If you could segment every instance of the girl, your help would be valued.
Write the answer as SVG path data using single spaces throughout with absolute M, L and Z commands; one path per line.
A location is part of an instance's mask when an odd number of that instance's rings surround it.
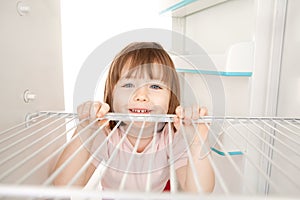
M 123 189 L 145 191 L 148 174 L 152 174 L 150 186 L 152 191 L 163 191 L 170 177 L 170 163 L 174 163 L 179 188 L 184 191 L 191 192 L 197 192 L 195 178 L 199 181 L 202 191 L 211 192 L 214 187 L 214 173 L 207 158 L 199 159 L 199 153 L 202 147 L 200 140 L 205 141 L 208 133 L 207 127 L 203 124 L 199 124 L 198 128 L 202 138 L 194 137 L 196 135 L 191 127 L 190 119 L 196 119 L 207 114 L 206 109 L 197 107 L 185 109 L 179 105 L 180 91 L 178 77 L 173 63 L 169 55 L 159 44 L 151 42 L 131 43 L 117 55 L 111 64 L 106 82 L 104 94 L 104 103 L 96 102 L 86 102 L 78 107 L 79 120 L 86 120 L 78 126 L 74 135 L 89 125 L 88 134 L 92 133 L 103 125 L 107 125 L 95 138 L 92 143 L 86 146 L 59 175 L 54 181 L 55 185 L 66 185 L 92 155 L 93 160 L 88 168 L 76 181 L 76 185 L 83 186 L 87 183 L 96 168 L 100 165 L 106 165 L 106 170 L 101 179 L 102 189 L 119 189 L 121 184 Z M 92 125 L 92 121 L 97 118 L 101 118 L 109 112 L 136 114 L 176 114 L 174 118 L 174 126 L 170 127 L 165 123 L 137 122 L 133 123 L 127 122 L 118 123 L 110 121 L 109 125 L 104 119 Z M 62 165 L 82 144 L 86 138 L 82 137 L 71 142 L 59 158 L 56 168 Z M 189 148 L 192 154 L 198 177 L 194 177 L 194 174 L 187 159 L 186 146 L 183 141 L 183 133 L 189 138 L 190 144 Z M 169 135 L 170 130 L 172 134 L 172 152 L 173 158 L 170 158 Z M 184 126 L 185 130 L 191 130 L 183 132 L 180 126 Z M 181 118 L 186 123 L 179 123 Z M 114 154 L 113 160 L 109 158 Z M 121 140 L 121 145 L 117 146 Z M 126 179 L 123 178 L 126 173 Z

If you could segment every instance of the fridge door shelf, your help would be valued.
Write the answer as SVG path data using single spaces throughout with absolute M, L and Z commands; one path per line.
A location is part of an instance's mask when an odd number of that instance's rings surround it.
M 228 48 L 224 54 L 218 54 L 196 55 L 175 55 L 171 56 L 175 64 L 177 72 L 193 73 L 202 74 L 212 75 L 227 76 L 244 76 L 248 77 L 252 76 L 252 72 L 254 60 L 254 42 L 250 41 L 251 42 L 243 42 L 232 45 Z

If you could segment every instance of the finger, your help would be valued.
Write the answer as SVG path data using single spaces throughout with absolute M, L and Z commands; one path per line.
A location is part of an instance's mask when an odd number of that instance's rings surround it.
M 96 114 L 100 107 L 100 103 L 98 102 L 90 102 L 89 107 L 89 111 L 88 109 L 90 119 L 94 119 L 96 118 Z
M 174 120 L 174 124 L 179 124 L 179 119 L 176 115 L 173 119 Z
M 92 102 L 88 101 L 84 103 L 83 103 L 81 112 L 79 113 L 78 113 L 80 118 L 83 119 L 88 118 L 89 116 L 89 114 L 90 110 L 89 112 L 91 103 Z
M 179 118 L 176 116 L 173 118 L 174 122 L 174 123 L 178 123 L 179 122 Z
M 104 116 L 106 114 L 107 114 L 110 109 L 110 107 L 107 103 L 103 103 L 100 108 L 98 112 L 97 113 L 97 117 L 100 118 Z
M 192 108 L 190 107 L 183 107 L 182 110 L 181 119 L 184 121 L 182 121 L 184 125 L 190 125 L 191 123 L 192 112 Z
M 191 119 L 193 114 L 193 110 L 192 107 L 185 107 L 183 110 L 184 115 L 184 119 L 190 120 Z
M 102 119 L 104 120 L 99 120 L 97 123 L 98 128 L 99 127 L 106 123 L 108 120 L 106 119 Z M 106 125 L 109 126 L 109 123 Z
M 177 106 L 175 110 L 175 113 L 177 117 L 181 119 L 184 118 L 183 108 L 181 106 Z
M 174 127 L 177 129 L 175 130 L 179 130 L 180 122 L 180 120 L 177 115 L 176 117 L 175 115 L 174 119 L 174 123 L 173 121 Z
M 208 109 L 205 107 L 201 107 L 200 112 L 200 116 L 207 116 L 208 114 Z
M 195 120 L 199 119 L 200 115 L 200 108 L 197 104 L 197 106 L 193 106 L 192 109 L 192 119 Z

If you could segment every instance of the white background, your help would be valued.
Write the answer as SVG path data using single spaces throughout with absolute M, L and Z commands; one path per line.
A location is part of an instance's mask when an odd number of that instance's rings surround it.
M 65 0 L 61 2 L 62 43 L 64 77 L 65 110 L 71 112 L 73 108 L 73 94 L 74 84 L 76 80 L 77 74 L 81 66 L 90 53 L 103 42 L 110 38 L 123 32 L 141 28 L 162 28 L 171 30 L 171 17 L 166 14 L 160 15 L 159 0 L 114 0 L 110 1 L 96 0 L 77 1 Z

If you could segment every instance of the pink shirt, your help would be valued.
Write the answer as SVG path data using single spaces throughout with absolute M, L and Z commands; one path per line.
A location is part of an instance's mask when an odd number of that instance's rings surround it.
M 167 182 L 170 178 L 170 163 L 174 163 L 175 170 L 187 164 L 186 146 L 182 135 L 178 133 L 172 133 L 173 137 L 173 148 L 172 146 L 173 154 L 172 159 L 170 159 L 169 132 L 167 126 L 165 126 L 162 131 L 157 134 L 155 139 L 154 148 L 153 147 L 153 139 L 146 147 L 142 153 L 133 153 L 134 147 L 130 142 L 126 136 L 118 149 L 116 147 L 122 139 L 125 133 L 119 127 L 105 143 L 104 141 L 106 137 L 103 133 L 97 135 L 95 139 L 91 150 L 93 153 L 93 164 L 97 167 L 104 164 L 107 168 L 102 178 L 101 183 L 103 189 L 119 189 L 121 183 L 126 171 L 127 173 L 126 181 L 123 189 L 130 190 L 145 191 L 149 172 L 150 174 L 150 183 L 151 191 L 163 191 Z M 101 150 L 95 154 L 96 149 L 101 146 L 102 144 Z M 113 159 L 109 160 L 112 155 Z

